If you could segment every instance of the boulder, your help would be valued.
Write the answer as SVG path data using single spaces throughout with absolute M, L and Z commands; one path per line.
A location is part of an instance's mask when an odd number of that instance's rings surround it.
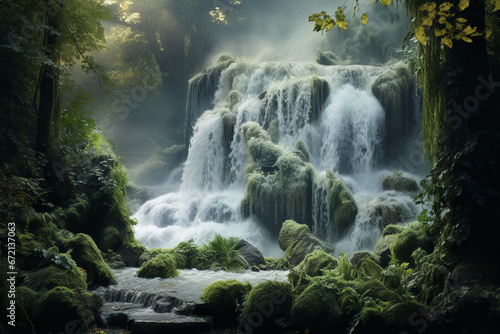
M 399 171 L 394 173 L 383 178 L 382 185 L 384 190 L 392 190 L 402 192 L 414 193 L 418 192 L 419 188 L 417 183 L 414 179 L 407 177 L 403 176 L 403 171 Z
M 68 241 L 64 245 L 65 249 L 72 250 L 71 254 L 77 265 L 85 270 L 92 285 L 103 285 L 116 284 L 116 281 L 110 267 L 105 262 L 97 246 L 91 237 L 85 234 L 80 233 Z
M 231 278 L 230 280 L 218 281 L 207 286 L 200 298 L 209 305 L 211 311 L 217 320 L 232 320 L 236 318 L 236 313 L 237 307 L 241 302 L 244 295 L 250 291 L 252 287 L 248 282 L 244 284 Z
M 386 267 L 389 263 L 391 259 L 390 257 L 391 253 L 390 246 L 395 240 L 396 239 L 396 235 L 392 234 L 392 235 L 381 236 L 377 241 L 374 247 L 373 253 L 380 258 L 380 264 L 382 267 Z
M 333 248 L 324 242 L 316 238 L 312 235 L 308 226 L 304 224 L 299 224 L 292 220 L 288 220 L 283 223 L 278 239 L 278 242 L 281 249 L 285 251 L 285 258 L 291 263 L 295 265 L 299 264 L 305 258 L 307 254 L 311 253 L 316 250 L 322 250 L 327 253 L 333 253 Z
M 238 251 L 240 254 L 247 262 L 250 267 L 254 266 L 265 265 L 266 263 L 265 259 L 261 252 L 255 247 L 246 241 L 241 239 L 235 247 L 234 249 Z
M 378 264 L 380 261 L 380 257 L 371 252 L 364 251 L 362 252 L 354 252 L 352 257 L 351 257 L 350 261 L 353 267 L 356 267 L 357 263 L 362 259 L 365 258 L 369 258 Z
M 350 190 L 345 185 L 341 179 L 337 178 L 333 182 L 330 194 L 329 203 L 330 201 L 330 209 L 333 214 L 333 220 L 340 236 L 344 235 L 354 223 L 358 210 L 356 202 Z
M 174 277 L 178 275 L 178 272 L 174 260 L 171 256 L 164 254 L 160 254 L 155 257 L 143 264 L 143 265 L 137 272 L 138 277 L 149 278 L 153 278 L 157 277 L 166 278 Z
M 331 255 L 326 253 L 322 250 L 318 249 L 306 255 L 303 261 L 298 265 L 297 270 L 305 272 L 308 276 L 313 277 L 322 275 L 322 271 L 326 269 L 331 270 L 336 269 L 338 261 Z
M 70 269 L 62 268 L 55 265 L 51 265 L 42 269 L 31 271 L 25 276 L 24 283 L 27 287 L 36 291 L 47 290 L 53 289 L 57 286 L 63 286 L 72 289 L 80 289 L 87 290 L 86 277 L 84 273 L 73 264 Z

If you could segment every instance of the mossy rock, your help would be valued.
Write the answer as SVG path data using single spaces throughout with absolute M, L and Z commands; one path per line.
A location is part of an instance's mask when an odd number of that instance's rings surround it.
M 111 226 L 106 228 L 100 232 L 100 235 L 98 244 L 100 249 L 105 250 L 115 250 L 119 248 L 123 241 L 123 237 L 120 233 L 115 227 Z
M 81 227 L 87 220 L 90 208 L 90 204 L 89 199 L 86 194 L 80 194 L 73 202 L 64 212 L 64 219 L 66 228 L 72 231 L 77 231 L 81 230 Z
M 434 245 L 431 237 L 423 223 L 412 223 L 402 232 L 396 235 L 394 242 L 390 246 L 391 255 L 392 259 L 401 262 L 406 262 L 413 266 L 415 265 L 414 260 L 411 255 L 416 249 L 421 248 L 428 253 L 432 252 Z
M 146 248 L 140 244 L 135 238 L 132 242 L 125 240 L 125 242 L 116 252 L 122 256 L 122 259 L 126 266 L 135 267 L 139 266 L 139 259 L 142 254 L 146 251 Z
M 416 193 L 419 189 L 417 182 L 413 179 L 408 177 L 403 176 L 403 172 L 399 171 L 387 176 L 383 178 L 382 185 L 384 190 L 392 190 L 402 192 Z
M 405 227 L 400 225 L 394 225 L 390 224 L 392 225 L 388 225 L 383 229 L 382 234 L 382 236 L 392 235 L 394 234 L 398 234 L 404 231 L 405 229 Z
M 342 180 L 337 178 L 333 182 L 330 194 L 329 202 L 331 212 L 333 215 L 333 220 L 340 236 L 344 235 L 351 227 L 354 223 L 358 212 L 358 208 L 356 202 L 349 189 L 344 184 Z
M 279 120 L 277 119 L 275 119 L 271 121 L 269 125 L 268 133 L 272 142 L 276 144 L 280 143 L 279 142 Z
M 145 278 L 153 278 L 157 277 L 164 278 L 168 278 L 177 276 L 179 274 L 175 265 L 174 259 L 170 256 L 165 254 L 160 254 L 143 264 L 143 265 L 137 272 L 137 276 Z
M 380 263 L 380 257 L 374 254 L 373 252 L 364 251 L 362 252 L 354 252 L 353 255 L 350 260 L 351 264 L 355 267 L 359 261 L 363 258 L 369 258 L 373 261 L 378 264 Z
M 311 253 L 307 254 L 302 262 L 297 266 L 297 270 L 305 272 L 308 276 L 313 277 L 322 275 L 323 270 L 332 270 L 336 268 L 338 261 L 331 255 L 326 253 L 322 250 L 316 250 Z
M 97 316 L 99 307 L 103 304 L 100 296 L 83 292 L 75 291 L 66 287 L 59 286 L 39 295 L 39 299 L 35 302 L 31 319 L 35 328 L 41 333 L 60 332 L 66 333 L 69 325 L 76 334 L 77 330 L 84 332 L 93 324 Z
M 378 264 L 368 257 L 362 257 L 356 265 L 353 272 L 353 278 L 371 279 L 375 279 L 379 278 L 383 270 Z
M 291 327 L 303 330 L 309 329 L 313 332 L 323 333 L 330 332 L 332 329 L 341 326 L 341 321 L 342 311 L 339 305 L 336 289 L 327 289 L 322 283 L 314 282 L 305 289 L 294 301 L 291 310 Z
M 86 277 L 84 273 L 73 264 L 69 270 L 55 265 L 51 265 L 40 269 L 29 272 L 25 277 L 24 284 L 31 289 L 36 290 L 34 291 L 49 290 L 57 286 L 63 286 L 72 289 L 79 289 L 86 290 L 87 288 Z
M 236 316 L 236 311 L 237 307 L 242 301 L 243 296 L 253 288 L 248 282 L 244 284 L 231 278 L 230 280 L 218 281 L 207 286 L 200 298 L 209 305 L 211 312 L 213 312 L 218 321 L 223 321 L 234 320 Z
M 314 237 L 311 233 L 308 226 L 304 224 L 299 224 L 292 220 L 288 220 L 283 223 L 278 239 L 278 242 L 281 249 L 285 251 L 285 258 L 292 264 L 297 265 L 305 259 L 306 255 L 316 250 L 322 250 L 327 253 L 333 253 L 333 248 L 325 243 Z
M 382 267 L 386 267 L 389 263 L 391 259 L 391 251 L 390 247 L 393 242 L 395 241 L 397 234 L 390 234 L 392 235 L 381 236 L 377 241 L 374 247 L 373 253 L 380 258 L 380 264 Z
M 109 267 L 105 262 L 96 244 L 90 236 L 85 234 L 79 233 L 72 239 L 65 243 L 64 247 L 68 250 L 72 248 L 72 256 L 78 266 L 83 268 L 85 270 L 92 285 L 102 285 L 117 284 L 114 276 Z
M 290 311 L 292 307 L 293 297 L 291 285 L 285 282 L 267 281 L 257 285 L 249 292 L 247 300 L 242 313 L 242 325 L 249 331 L 253 330 L 254 333 L 277 333 L 282 327 L 286 326 L 290 318 Z

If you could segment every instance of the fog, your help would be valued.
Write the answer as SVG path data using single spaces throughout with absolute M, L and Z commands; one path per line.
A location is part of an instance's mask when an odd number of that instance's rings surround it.
M 149 1 L 134 1 L 125 8 L 118 2 L 110 1 L 114 18 L 105 24 L 106 30 L 107 48 L 95 55 L 96 59 L 110 74 L 112 81 L 119 82 L 113 87 L 100 88 L 96 78 L 84 75 L 75 68 L 73 79 L 91 93 L 95 99 L 91 106 L 96 123 L 116 145 L 125 165 L 132 169 L 147 160 L 155 147 L 165 149 L 184 142 L 185 102 L 189 79 L 204 68 L 215 64 L 220 55 L 226 54 L 236 57 L 248 57 L 260 61 L 315 62 L 319 53 L 326 52 L 328 62 L 333 59 L 332 64 L 359 64 L 382 65 L 399 55 L 404 37 L 410 28 L 403 9 L 394 5 L 386 8 L 380 4 L 362 3 L 354 19 L 351 2 L 332 0 L 306 0 L 242 1 L 232 6 L 221 0 L 210 1 L 194 6 L 186 2 L 180 4 L 173 1 Z M 345 11 L 349 27 L 346 31 L 335 27 L 329 32 L 313 32 L 314 22 L 308 22 L 308 16 L 324 10 L 333 16 L 337 8 L 347 4 Z M 211 22 L 211 16 L 207 13 L 215 7 L 226 15 L 227 24 Z M 361 13 L 369 14 L 369 23 L 363 27 L 360 22 Z M 158 44 L 154 46 L 162 58 L 158 58 L 151 46 L 155 39 Z M 146 29 L 140 21 L 147 15 L 149 25 Z M 182 37 L 184 45 L 178 45 Z

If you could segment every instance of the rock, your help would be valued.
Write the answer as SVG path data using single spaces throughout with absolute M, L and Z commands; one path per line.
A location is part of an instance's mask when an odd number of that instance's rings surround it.
M 353 272 L 353 278 L 370 279 L 374 279 L 379 278 L 383 270 L 378 264 L 368 257 L 362 257 L 358 262 Z
M 112 226 L 106 228 L 101 232 L 98 241 L 99 239 L 99 248 L 105 251 L 110 250 L 115 250 L 119 248 L 122 242 L 122 237 L 116 228 Z
M 400 225 L 394 225 L 390 224 L 392 225 L 387 225 L 382 232 L 382 236 L 393 235 L 391 234 L 396 234 L 400 233 L 404 231 L 405 227 Z
M 413 179 L 408 177 L 403 176 L 403 171 L 399 171 L 387 176 L 383 178 L 382 185 L 384 190 L 392 190 L 402 192 L 416 193 L 419 189 L 417 182 Z
M 118 269 L 123 268 L 125 267 L 125 263 L 122 260 L 121 256 L 118 254 L 111 254 L 110 256 L 105 258 L 106 263 L 108 264 L 111 269 Z
M 371 219 L 376 222 L 380 229 L 384 229 L 388 225 L 392 225 L 400 223 L 404 223 L 413 220 L 417 217 L 419 210 L 416 205 L 407 198 L 403 198 L 397 197 L 395 193 L 383 193 L 371 201 L 370 204 L 374 204 L 374 210 L 371 215 Z
M 208 317 L 185 317 L 177 316 L 176 318 L 165 320 L 137 320 L 129 321 L 128 328 L 133 334 L 162 334 L 166 333 L 173 334 L 183 334 L 187 333 L 194 334 L 200 334 L 210 332 L 212 325 L 211 319 Z
M 294 301 L 291 310 L 291 327 L 303 330 L 309 329 L 313 332 L 324 333 L 331 332 L 332 328 L 336 328 L 340 325 L 342 312 L 335 290 L 326 288 L 323 284 L 316 282 L 308 286 Z
M 390 246 L 395 240 L 396 239 L 396 235 L 387 235 L 385 236 L 381 236 L 377 241 L 374 247 L 373 253 L 378 256 L 380 257 L 380 264 L 382 267 L 386 267 L 390 261 L 390 257 L 391 253 Z
M 252 265 L 251 270 L 255 272 L 260 272 L 261 269 L 257 266 L 253 266 Z
M 293 298 L 292 287 L 288 282 L 267 281 L 257 285 L 250 291 L 244 308 L 242 312 L 242 320 L 237 330 L 242 333 L 245 328 L 248 332 L 261 333 L 280 333 L 281 328 L 287 325 L 290 318 L 290 312 L 292 305 Z
M 330 209 L 333 214 L 333 219 L 340 236 L 345 234 L 354 223 L 358 210 L 356 202 L 349 189 L 344 184 L 342 180 L 337 178 L 333 182 L 330 194 L 329 203 L 330 201 Z
M 37 270 L 32 271 L 27 274 L 24 280 L 24 284 L 28 287 L 36 291 L 47 290 L 53 289 L 57 286 L 63 286 L 72 289 L 79 289 L 86 290 L 87 288 L 86 277 L 84 273 L 73 264 L 69 270 L 55 265 L 50 265 L 50 266 Z
M 119 312 L 115 313 L 111 313 L 106 315 L 106 319 L 105 324 L 106 324 L 106 328 L 127 328 L 127 324 L 129 320 L 129 318 L 127 314 Z
M 171 256 L 164 254 L 160 254 L 143 264 L 143 265 L 137 272 L 137 276 L 145 278 L 153 278 L 157 277 L 166 278 L 174 277 L 178 275 L 178 272 L 174 260 Z
M 364 258 L 369 258 L 378 264 L 380 261 L 380 257 L 371 252 L 363 251 L 365 252 L 355 252 L 350 260 L 351 263 L 354 268 L 360 260 Z
M 73 250 L 71 254 L 78 266 L 83 268 L 86 271 L 88 278 L 92 285 L 102 285 L 117 284 L 114 276 L 109 267 L 105 262 L 97 246 L 91 237 L 85 234 L 79 233 L 75 237 L 64 244 L 66 250 L 72 249 Z
M 240 303 L 244 295 L 250 291 L 252 287 L 248 282 L 244 284 L 238 281 L 231 279 L 232 280 L 218 281 L 207 286 L 200 298 L 209 305 L 211 311 L 218 321 L 230 321 L 236 319 L 236 308 Z
M 327 253 L 333 253 L 333 248 L 325 243 L 314 237 L 311 233 L 308 226 L 303 224 L 299 224 L 292 220 L 288 220 L 283 223 L 279 236 L 278 242 L 281 249 L 285 251 L 285 258 L 291 263 L 295 265 L 299 264 L 305 258 L 307 254 L 311 253 L 316 250 L 322 250 Z
M 297 266 L 297 270 L 306 272 L 305 273 L 309 276 L 313 277 L 322 275 L 322 271 L 326 269 L 332 270 L 336 268 L 338 261 L 331 255 L 326 253 L 322 250 L 316 250 L 311 253 L 307 254 L 302 262 Z
M 265 259 L 261 252 L 255 247 L 246 241 L 242 239 L 241 239 L 235 247 L 234 249 L 238 251 L 242 257 L 246 260 L 250 267 L 254 266 L 265 265 L 266 263 Z
M 59 286 L 39 295 L 34 305 L 31 319 L 35 328 L 40 333 L 61 332 L 66 333 L 68 328 L 68 324 L 72 324 L 73 331 L 77 329 L 85 333 L 93 323 L 97 314 L 96 310 L 102 305 L 102 298 L 97 295 L 70 289 L 62 286 Z
M 395 235 L 395 239 L 390 247 L 392 259 L 402 262 L 406 262 L 410 264 L 410 266 L 414 266 L 414 260 L 411 255 L 416 249 L 420 248 L 428 253 L 432 253 L 434 246 L 434 244 L 431 237 L 427 231 L 426 226 L 422 223 L 417 222 L 408 225 L 408 227 L 402 232 Z
M 145 248 L 141 245 L 137 244 L 135 244 L 130 245 L 124 245 L 120 247 L 117 251 L 117 253 L 121 255 L 122 259 L 126 266 L 133 267 L 138 267 L 139 265 L 139 259 L 145 250 Z

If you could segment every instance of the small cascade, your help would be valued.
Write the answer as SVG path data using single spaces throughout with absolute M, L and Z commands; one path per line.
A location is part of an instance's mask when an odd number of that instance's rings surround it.
M 382 227 L 375 216 L 380 207 L 375 202 L 390 202 L 386 207 L 399 207 L 408 200 L 406 214 L 397 215 L 393 222 L 402 223 L 416 218 L 416 208 L 410 206 L 411 198 L 400 199 L 396 193 L 390 200 L 377 197 L 382 189 L 365 188 L 374 182 L 374 173 L 392 162 L 385 159 L 399 152 L 396 148 L 404 146 L 407 124 L 403 128 L 386 118 L 395 116 L 406 120 L 414 110 L 407 107 L 414 94 L 414 86 L 410 84 L 411 74 L 405 65 L 398 64 L 396 69 L 374 66 L 325 66 L 313 63 L 269 62 L 261 63 L 242 58 L 232 59 L 224 58 L 217 65 L 202 72 L 190 81 L 187 119 L 189 148 L 179 191 L 165 194 L 146 203 L 133 215 L 138 221 L 136 236 L 145 246 L 168 248 L 192 238 L 197 244 L 206 243 L 216 233 L 243 238 L 259 247 L 266 256 L 281 256 L 275 238 L 283 219 L 293 219 L 309 225 L 314 235 L 324 240 L 337 243 L 340 248 L 347 250 L 371 249 Z M 260 138 L 244 139 L 242 129 L 247 124 L 257 124 L 254 128 L 263 131 Z M 407 84 L 397 89 L 403 93 L 400 102 L 392 87 L 398 87 L 398 82 Z

